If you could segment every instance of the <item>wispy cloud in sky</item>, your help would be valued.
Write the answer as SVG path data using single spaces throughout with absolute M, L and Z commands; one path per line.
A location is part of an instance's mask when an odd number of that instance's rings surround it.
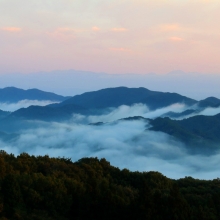
M 161 0 L 130 0 L 124 1 L 108 0 L 104 1 L 98 0 L 87 1 L 83 0 L 69 1 L 65 0 L 26 1 L 22 0 L 16 1 L 8 0 L 0 2 L 0 38 L 1 42 L 0 67 L 0 73 L 7 72 L 20 72 L 49 71 L 57 69 L 75 69 L 114 73 L 145 73 L 152 72 L 163 73 L 178 69 L 190 72 L 219 72 L 220 66 L 219 58 L 220 54 L 219 48 L 220 42 L 219 34 L 220 2 L 213 0 L 178 1 L 170 0 L 165 1 Z M 108 48 L 132 48 L 133 53 L 122 53 L 115 57 Z M 13 32 L 22 32 L 18 39 L 8 34 Z M 178 46 L 171 43 L 179 42 Z M 13 51 L 9 48 L 13 45 Z M 39 46 L 33 48 L 33 44 Z
M 178 41 L 176 42 L 184 41 L 184 39 L 180 37 L 170 37 L 169 39 L 172 41 Z
M 98 28 L 100 27 L 94 26 L 92 28 L 93 31 L 100 31 L 102 29 Z

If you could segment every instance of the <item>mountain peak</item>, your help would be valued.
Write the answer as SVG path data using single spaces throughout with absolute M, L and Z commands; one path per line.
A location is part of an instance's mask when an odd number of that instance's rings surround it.
M 36 88 L 26 90 L 17 88 L 15 87 L 8 87 L 0 89 L 0 102 L 5 103 L 12 103 L 19 102 L 19 101 L 27 99 L 28 100 L 36 100 L 43 101 L 47 100 L 54 101 L 63 101 L 70 97 L 65 97 L 49 92 L 42 91 L 38 89 L 34 89 Z
M 99 109 L 101 108 L 118 107 L 122 105 L 126 105 L 130 106 L 139 103 L 146 104 L 149 108 L 154 109 L 167 106 L 176 103 L 184 103 L 188 105 L 194 105 L 197 101 L 180 95 L 176 93 L 168 93 L 153 91 L 151 91 L 143 87 L 137 88 L 117 87 L 115 88 L 110 88 L 102 89 L 97 91 L 89 92 L 84 93 L 80 95 L 77 95 L 61 103 L 60 105 L 74 104 L 88 108 Z
M 209 97 L 205 99 L 199 101 L 198 104 L 199 107 L 204 107 L 202 108 L 207 107 L 218 107 L 220 104 L 220 99 L 219 99 L 215 97 Z

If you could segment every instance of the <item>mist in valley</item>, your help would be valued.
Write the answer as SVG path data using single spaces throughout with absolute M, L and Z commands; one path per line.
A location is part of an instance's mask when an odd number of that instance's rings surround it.
M 26 108 L 30 106 L 45 106 L 50 104 L 59 103 L 57 102 L 56 102 L 48 100 L 41 101 L 37 100 L 29 100 L 25 99 L 27 100 L 22 100 L 18 102 L 12 103 L 4 102 L 0 102 L 0 109 L 4 111 L 7 111 L 12 112 L 17 110 L 21 108 Z
M 0 145 L 2 150 L 17 155 L 23 152 L 26 152 L 31 155 L 48 155 L 52 157 L 66 157 L 76 161 L 84 157 L 91 157 L 106 158 L 113 165 L 122 169 L 126 168 L 133 171 L 158 171 L 171 178 L 181 178 L 187 176 L 203 179 L 212 179 L 220 176 L 218 165 L 220 161 L 220 150 L 213 153 L 207 154 L 202 150 L 192 154 L 192 146 L 188 146 L 173 137 L 161 132 L 147 130 L 151 126 L 146 118 L 155 118 L 169 111 L 180 112 L 188 107 L 182 104 L 177 104 L 153 111 L 150 111 L 146 105 L 141 104 L 137 104 L 132 106 L 122 106 L 110 110 L 106 113 L 101 115 L 87 115 L 73 114 L 71 120 L 60 122 L 26 121 L 28 125 L 25 129 L 20 129 L 18 136 L 8 141 L 1 141 Z M 120 119 L 135 116 L 141 116 L 145 118 L 136 120 L 118 120 Z M 211 109 L 207 109 L 204 113 L 209 114 Z M 103 122 L 104 124 L 98 125 L 94 125 L 98 122 Z

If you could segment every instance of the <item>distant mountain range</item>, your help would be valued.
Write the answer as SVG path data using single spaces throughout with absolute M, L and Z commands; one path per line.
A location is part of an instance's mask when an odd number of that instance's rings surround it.
M 163 117 L 179 118 L 188 116 L 201 111 L 205 108 L 210 107 L 215 108 L 220 106 L 220 100 L 214 97 L 210 97 L 206 99 L 199 101 L 180 95 L 176 93 L 168 93 L 153 91 L 151 91 L 145 88 L 134 88 L 118 87 L 116 88 L 109 88 L 74 96 L 70 98 L 64 97 L 49 93 L 49 96 L 46 92 L 41 92 L 42 96 L 39 98 L 46 100 L 64 99 L 65 100 L 57 104 L 52 104 L 44 107 L 36 106 L 32 106 L 24 109 L 24 108 L 18 110 L 12 113 L 10 116 L 28 119 L 47 120 L 45 121 L 56 120 L 54 121 L 68 119 L 73 113 L 86 115 L 93 114 L 101 114 L 108 109 L 112 108 L 116 108 L 122 105 L 126 105 L 131 106 L 135 104 L 140 103 L 147 105 L 150 110 L 154 110 L 168 106 L 177 103 L 181 103 L 193 108 L 178 113 L 176 112 L 168 112 L 163 115 Z
M 213 116 L 192 116 L 208 108 L 216 108 L 220 107 L 220 99 L 214 97 L 210 97 L 203 100 L 199 101 L 174 93 L 168 93 L 153 91 L 151 91 L 145 88 L 128 88 L 124 87 L 110 88 L 99 90 L 100 91 L 89 92 L 71 97 L 65 97 L 57 95 L 53 93 L 44 92 L 36 89 L 24 90 L 11 87 L 0 90 L 0 102 L 6 102 L 13 103 L 24 99 L 37 100 L 43 100 L 60 101 L 60 103 L 48 105 L 49 106 L 31 106 L 27 108 L 22 108 L 11 113 L 0 110 L 0 130 L 5 132 L 0 133 L 0 138 L 7 140 L 12 139 L 16 136 L 5 133 L 9 131 L 12 126 L 14 130 L 11 132 L 15 132 L 21 128 L 28 128 L 32 120 L 49 121 L 58 121 L 69 120 L 73 114 L 92 115 L 99 115 L 107 113 L 111 110 L 122 105 L 126 105 L 131 106 L 135 104 L 140 103 L 147 105 L 151 111 L 166 107 L 176 103 L 182 103 L 188 107 L 181 112 L 167 112 L 156 118 L 147 119 L 138 115 L 128 118 L 122 117 L 122 120 L 148 120 L 145 122 L 151 124 L 150 130 L 163 132 L 168 134 L 188 145 L 203 146 L 209 144 L 216 147 L 220 142 L 220 114 Z M 93 123 L 91 125 L 103 125 L 102 121 Z M 188 119 L 178 120 L 173 120 L 183 118 L 185 117 Z
M 182 103 L 190 106 L 196 104 L 197 101 L 175 93 L 167 93 L 151 91 L 147 89 L 143 88 L 133 88 L 119 87 L 117 88 L 108 88 L 93 92 L 88 92 L 81 95 L 77 95 L 71 98 L 67 99 L 62 102 L 58 104 L 52 104 L 44 107 L 36 106 L 31 106 L 27 108 L 23 108 L 16 111 L 11 114 L 10 113 L 10 117 L 17 117 L 26 119 L 49 120 L 61 120 L 68 119 L 73 113 L 86 114 L 102 114 L 106 109 L 118 107 L 122 105 L 126 105 L 130 106 L 137 103 L 141 103 L 146 105 L 152 110 L 164 107 L 177 103 Z
M 202 110 L 207 107 L 216 107 L 220 106 L 220 99 L 212 97 L 199 101 L 174 93 L 167 93 L 155 91 L 151 91 L 145 88 L 129 88 L 125 87 L 109 88 L 91 92 L 89 92 L 71 97 L 65 97 L 51 93 L 46 92 L 35 89 L 24 90 L 11 87 L 0 90 L 0 102 L 7 102 L 11 103 L 25 99 L 36 100 L 41 100 L 60 101 L 60 103 L 55 104 L 51 104 L 47 106 L 31 106 L 27 108 L 22 108 L 9 114 L 8 112 L 0 112 L 0 119 L 7 117 L 15 119 L 19 118 L 21 119 L 53 121 L 67 120 L 73 115 L 71 114 L 96 115 L 106 113 L 109 109 L 116 108 L 122 105 L 126 105 L 130 106 L 139 103 L 146 104 L 151 111 L 177 103 L 182 103 L 189 107 L 188 109 L 182 112 L 168 112 L 161 116 L 165 117 L 176 118 L 186 117 L 187 116 Z
M 0 103 L 14 103 L 18 102 L 22 100 L 33 100 L 46 101 L 44 100 L 56 101 L 61 102 L 71 97 L 66 97 L 49 92 L 45 92 L 37 89 L 30 89 L 26 90 L 20 89 L 13 87 L 5 87 L 7 88 L 0 89 Z

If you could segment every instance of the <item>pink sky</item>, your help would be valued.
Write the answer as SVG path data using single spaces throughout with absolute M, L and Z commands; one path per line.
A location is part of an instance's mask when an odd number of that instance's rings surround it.
M 15 72 L 28 73 L 40 71 L 47 71 L 73 69 L 112 73 L 165 73 L 175 70 L 182 70 L 186 72 L 215 73 L 220 73 L 220 0 L 214 0 L 90 0 L 22 0 L 0 0 L 0 73 L 10 73 Z

